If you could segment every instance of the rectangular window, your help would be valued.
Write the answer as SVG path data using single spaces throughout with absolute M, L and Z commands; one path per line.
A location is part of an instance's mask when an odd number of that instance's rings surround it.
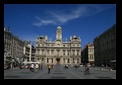
M 63 55 L 65 55 L 65 50 L 63 50 Z
M 77 59 L 77 63 L 79 63 L 79 59 Z
M 52 59 L 52 64 L 53 62 L 53 57 Z
M 74 61 L 74 57 L 73 59 L 73 63 L 76 63 Z
M 65 55 L 65 51 L 63 51 L 63 55 Z
M 68 59 L 68 64 L 69 62 L 69 57 Z
M 69 51 L 66 52 L 68 52 L 67 55 L 69 55 Z

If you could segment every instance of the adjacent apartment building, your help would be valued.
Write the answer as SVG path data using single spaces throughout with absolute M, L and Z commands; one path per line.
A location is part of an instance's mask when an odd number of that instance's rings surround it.
M 35 57 L 35 50 L 36 52 L 34 45 L 33 45 L 29 43 L 26 42 L 28 41 L 25 41 L 19 38 L 19 36 L 12 35 L 14 34 L 10 31 L 10 27 L 9 26 L 6 28 L 4 28 L 4 64 L 9 63 L 9 64 L 13 62 L 13 63 L 17 62 L 20 63 L 24 61 L 32 61 L 30 60 L 34 61 Z
M 4 52 L 5 64 L 6 62 L 10 63 L 13 58 L 14 61 L 12 62 L 17 61 L 19 62 L 20 59 L 21 61 L 23 54 L 24 41 L 18 38 L 20 37 L 13 35 L 13 34 L 10 30 L 10 29 L 9 25 L 7 28 L 4 28 Z
M 81 53 L 81 57 L 82 55 L 81 60 L 81 61 L 83 64 L 88 63 L 92 64 L 90 65 L 94 64 L 94 44 L 88 43 L 88 44 L 84 46 L 84 48 Z
M 34 46 L 34 45 L 27 41 L 25 41 L 24 46 L 23 55 L 24 53 L 24 60 L 25 62 L 29 62 L 34 61 L 32 62 L 36 61 L 36 59 L 35 54 L 36 50 Z

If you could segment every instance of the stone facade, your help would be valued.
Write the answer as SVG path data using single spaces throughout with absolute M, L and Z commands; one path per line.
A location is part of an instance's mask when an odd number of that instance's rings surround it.
M 83 48 L 81 55 L 82 53 L 82 60 L 81 61 L 85 64 L 86 63 L 90 63 L 91 65 L 94 64 L 94 44 L 88 43 L 85 47 L 84 45 L 84 50 Z
M 78 37 L 74 35 L 75 36 L 70 36 L 70 41 L 69 43 L 66 38 L 66 41 L 62 41 L 62 28 L 59 26 L 58 25 L 56 32 L 56 39 L 55 41 L 49 40 L 51 41 L 48 41 L 48 37 L 46 36 L 42 36 L 37 38 L 36 43 L 36 57 L 39 62 L 46 64 L 71 64 L 69 65 L 80 64 L 81 62 L 81 41 L 80 37 Z
M 23 56 L 23 53 L 24 41 L 18 38 L 20 37 L 13 35 L 11 31 L 10 32 L 10 27 L 9 26 L 6 28 L 4 28 L 4 54 L 10 54 L 3 57 L 6 57 L 6 61 L 10 62 L 12 59 L 19 61 Z

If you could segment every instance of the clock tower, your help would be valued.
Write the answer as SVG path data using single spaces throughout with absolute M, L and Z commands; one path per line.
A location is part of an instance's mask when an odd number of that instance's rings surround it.
M 62 41 L 62 29 L 59 25 L 57 28 L 56 35 L 56 41 Z

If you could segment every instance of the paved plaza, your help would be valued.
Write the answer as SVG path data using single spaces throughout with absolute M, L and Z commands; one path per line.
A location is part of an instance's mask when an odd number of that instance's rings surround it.
M 28 69 L 16 69 L 10 70 L 12 69 L 6 70 L 4 70 L 4 79 L 116 79 L 116 71 L 114 70 L 111 71 L 107 69 L 103 69 L 103 70 L 100 68 L 95 68 L 97 69 L 90 68 L 90 74 L 88 75 L 84 75 L 84 69 L 85 71 L 84 67 L 81 67 L 77 69 L 70 66 L 68 69 L 63 68 L 63 66 L 59 65 L 55 65 L 53 69 L 51 69 L 51 73 L 49 74 L 48 75 L 48 71 L 46 66 L 43 66 L 43 70 L 39 70 L 39 72 L 38 73 L 34 73 L 32 72 Z

